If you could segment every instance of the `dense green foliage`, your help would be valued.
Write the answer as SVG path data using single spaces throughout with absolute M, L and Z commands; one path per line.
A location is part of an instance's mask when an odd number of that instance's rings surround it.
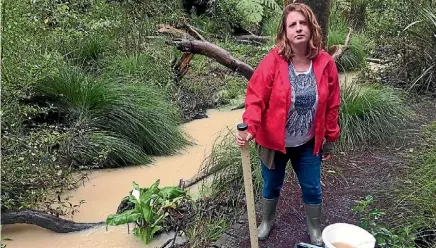
M 436 24 L 435 20 L 436 10 L 436 6 L 434 2 L 430 1 L 421 0 L 419 1 L 408 1 L 404 2 L 392 1 L 369 1 L 367 9 L 367 28 L 366 32 L 372 39 L 375 45 L 374 56 L 382 59 L 391 60 L 390 67 L 386 70 L 384 82 L 391 84 L 398 85 L 405 89 L 420 93 L 436 93 L 435 76 L 436 71 L 435 60 L 435 44 Z
M 142 4 L 134 2 L 79 1 L 67 2 L 45 0 L 41 1 L 5 1 L 2 7 L 3 15 L 8 17 L 3 24 L 2 103 L 2 209 L 33 208 L 50 209 L 50 200 L 74 183 L 71 173 L 77 168 L 88 168 L 143 164 L 150 162 L 150 156 L 174 154 L 189 142 L 178 126 L 182 121 L 178 105 L 173 102 L 170 94 L 172 81 L 170 65 L 175 49 L 169 49 L 163 41 L 154 41 L 144 45 L 144 38 L 137 33 L 156 34 L 155 25 L 161 21 L 171 23 L 184 15 L 177 3 L 172 3 L 179 12 L 169 15 L 165 7 L 155 3 L 155 12 L 149 13 L 147 8 L 138 8 Z M 137 22 L 139 16 L 150 16 L 160 12 L 160 17 Z

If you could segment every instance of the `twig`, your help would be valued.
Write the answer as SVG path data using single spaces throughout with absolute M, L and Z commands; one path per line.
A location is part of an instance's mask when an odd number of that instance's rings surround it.
M 186 188 L 191 186 L 208 177 L 211 175 L 216 173 L 223 169 L 225 169 L 225 167 L 213 167 L 212 169 L 205 171 L 201 172 L 203 173 L 198 174 L 192 178 L 185 181 L 184 182 L 181 178 L 179 185 L 182 185 L 182 188 Z
M 168 239 L 160 248 L 164 248 L 173 241 L 171 240 L 173 239 Z
M 196 28 L 191 25 L 190 25 L 185 19 L 184 24 L 191 32 L 195 34 L 196 37 L 197 35 L 197 38 L 201 40 L 206 41 L 206 40 L 201 34 L 196 31 Z
M 174 247 L 175 242 L 177 237 L 178 227 L 177 225 L 176 228 L 174 236 L 172 243 L 170 247 Z

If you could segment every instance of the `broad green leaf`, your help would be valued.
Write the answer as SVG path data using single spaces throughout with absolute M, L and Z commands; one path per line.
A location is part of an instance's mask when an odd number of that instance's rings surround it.
M 154 227 L 153 226 L 151 230 L 151 234 L 153 237 L 155 233 L 161 230 L 161 227 L 159 226 L 155 226 Z
M 133 230 L 134 235 L 140 238 L 143 243 L 148 244 L 153 240 L 154 234 L 160 230 L 162 228 L 159 226 L 148 226 L 144 227 L 135 227 Z
M 147 189 L 147 190 L 143 195 L 142 193 L 140 198 L 141 202 L 148 202 L 150 201 L 153 194 L 157 194 L 159 190 L 158 187 L 160 180 L 158 179 L 151 187 Z
M 153 190 L 157 189 L 160 183 L 160 179 L 157 179 L 159 180 L 155 180 L 157 181 L 151 185 L 150 189 L 154 189 Z
M 159 194 L 162 198 L 167 199 L 172 199 L 178 197 L 182 195 L 186 195 L 186 192 L 178 187 L 163 187 L 159 192 Z
M 140 190 L 134 189 L 131 194 L 137 201 L 140 201 Z
M 144 220 L 148 223 L 151 223 L 149 222 L 153 221 L 154 217 L 154 213 L 151 206 L 147 204 L 144 204 L 142 210 L 144 212 L 142 212 Z
M 138 184 L 134 181 L 133 182 L 133 188 L 137 190 L 140 190 L 140 188 Z
M 138 213 L 135 208 L 131 210 L 128 210 L 120 214 L 112 214 L 107 217 L 106 222 L 109 225 L 120 225 L 134 222 L 138 220 L 141 216 L 141 213 Z

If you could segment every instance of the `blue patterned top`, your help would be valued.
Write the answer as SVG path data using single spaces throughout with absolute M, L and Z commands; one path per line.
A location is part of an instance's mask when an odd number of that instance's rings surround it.
M 318 98 L 316 81 L 311 62 L 309 69 L 304 72 L 296 72 L 292 63 L 289 63 L 288 72 L 289 70 L 289 77 L 291 84 L 291 104 L 286 124 L 286 128 L 285 141 L 286 147 L 294 147 L 302 145 L 314 137 L 315 129 L 315 120 Z

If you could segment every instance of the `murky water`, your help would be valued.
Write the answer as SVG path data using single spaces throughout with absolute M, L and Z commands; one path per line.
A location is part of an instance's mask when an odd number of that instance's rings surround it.
M 230 127 L 233 131 L 242 118 L 243 110 L 231 111 L 208 110 L 209 118 L 197 120 L 184 124 L 183 128 L 196 144 L 183 150 L 177 155 L 165 157 L 155 157 L 155 161 L 151 165 L 93 171 L 85 185 L 67 194 L 72 196 L 71 201 L 74 203 L 83 200 L 87 201 L 80 208 L 80 212 L 74 216 L 74 221 L 81 222 L 93 222 L 105 220 L 109 214 L 115 213 L 120 201 L 132 188 L 132 181 L 136 182 L 143 187 L 147 187 L 160 178 L 160 186 L 168 186 L 177 185 L 180 179 L 186 180 L 194 176 L 198 171 L 202 162 L 209 153 L 213 144 L 220 135 L 226 133 Z M 2 230 L 2 237 L 14 239 L 11 241 L 4 241 L 8 248 L 32 247 L 37 248 L 59 248 L 63 247 L 80 248 L 97 247 L 114 248 L 123 247 L 127 248 L 146 247 L 160 247 L 165 240 L 157 240 L 151 244 L 146 246 L 139 241 L 132 234 L 128 234 L 126 226 L 109 226 L 107 232 L 105 226 L 77 233 L 59 234 L 35 226 L 22 224 L 4 226 Z M 195 195 L 195 190 L 190 193 Z

